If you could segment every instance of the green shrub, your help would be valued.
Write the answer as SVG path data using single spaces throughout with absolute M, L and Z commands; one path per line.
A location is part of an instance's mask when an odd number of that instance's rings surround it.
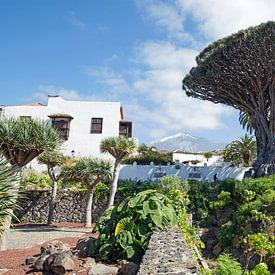
M 126 259 L 134 262 L 139 263 L 146 248 L 151 234 L 156 230 L 160 230 L 166 226 L 177 224 L 177 217 L 172 203 L 165 195 L 161 194 L 154 190 L 149 190 L 138 193 L 137 196 L 126 198 L 120 205 L 107 209 L 101 217 L 92 232 L 99 232 L 99 237 L 91 246 L 89 250 L 91 255 L 98 257 L 102 260 L 107 260 L 118 261 L 122 259 Z
M 220 255 L 217 260 L 218 267 L 214 270 L 214 274 L 217 275 L 242 275 L 243 273 L 240 263 L 233 259 L 231 255 L 222 253 L 224 254 L 222 254 Z
M 176 189 L 181 191 L 182 192 L 186 193 L 190 190 L 188 182 L 186 180 L 182 180 L 180 177 L 176 176 L 165 176 L 161 178 L 160 185 L 161 191 L 166 192 L 172 189 Z
M 221 246 L 224 247 L 228 246 L 230 244 L 233 237 L 234 233 L 232 222 L 233 221 L 228 221 L 227 223 L 223 224 L 219 230 L 218 236 L 218 240 Z
M 135 156 L 131 156 L 127 158 L 126 157 L 123 161 L 124 164 L 132 164 L 135 162 L 139 165 L 148 165 L 152 162 L 157 165 L 166 165 L 168 162 L 173 163 L 172 154 L 173 153 L 160 153 L 156 151 L 148 150 L 150 151 L 145 151 L 140 154 L 141 155 Z
M 247 274 L 252 275 L 270 275 L 270 273 L 266 264 L 265 263 L 261 263 L 257 265 Z
M 245 242 L 248 249 L 254 249 L 261 258 L 261 261 L 264 256 L 274 255 L 275 253 L 275 242 L 274 244 L 275 239 L 273 235 L 271 238 L 265 233 L 254 233 L 252 234 L 248 234 L 247 238 L 245 238 L 244 242 Z
M 117 194 L 118 198 L 119 197 L 125 198 L 131 196 L 129 197 L 135 196 L 140 192 L 150 189 L 154 189 L 155 190 L 159 189 L 159 187 L 160 183 L 158 182 L 143 181 L 125 180 L 119 180 Z
M 103 203 L 107 202 L 107 199 L 110 192 L 110 188 L 104 183 L 100 183 L 95 187 L 94 192 L 94 201 L 95 203 L 98 202 L 99 198 Z
M 211 202 L 210 203 L 210 208 L 214 209 L 218 208 L 222 208 L 229 204 L 231 201 L 231 193 L 226 191 L 221 191 L 221 192 L 218 196 L 218 197 L 217 201 Z

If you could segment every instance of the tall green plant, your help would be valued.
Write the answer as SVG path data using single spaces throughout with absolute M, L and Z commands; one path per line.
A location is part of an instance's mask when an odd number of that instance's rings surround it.
M 255 142 L 251 136 L 245 135 L 245 136 L 240 138 L 240 140 L 237 140 L 233 141 L 227 145 L 224 151 L 224 157 L 226 161 L 231 161 L 234 165 L 242 164 L 247 167 L 252 165 L 253 162 L 256 158 L 257 151 L 256 144 L 256 140 Z
M 66 158 L 62 153 L 57 150 L 54 150 L 50 151 L 45 151 L 38 157 L 38 161 L 41 163 L 46 165 L 49 176 L 51 178 L 52 182 L 52 187 L 51 198 L 50 202 L 48 215 L 47 224 L 51 224 L 52 223 L 54 210 L 56 203 L 57 188 L 58 184 L 57 183 L 61 175 L 61 172 L 57 173 L 54 171 L 59 165 L 59 167 L 65 163 L 66 159 Z
M 6 165 L 8 164 L 6 160 L 2 159 L 0 159 L 0 243 L 6 228 L 9 226 L 11 218 L 13 216 L 13 210 L 18 208 L 16 202 L 18 194 L 18 189 L 14 184 L 15 179 L 16 181 L 16 177 L 14 174 L 14 169 L 10 166 Z
M 51 125 L 44 121 L 32 119 L 28 119 L 12 118 L 4 117 L 0 119 L 0 150 L 1 152 L 11 164 L 16 166 L 20 169 L 31 161 L 43 152 L 47 150 L 52 150 L 61 144 L 61 139 L 59 134 Z
M 74 163 L 63 167 L 62 171 L 62 175 L 65 179 L 69 180 L 73 180 L 81 182 L 87 189 L 86 213 L 85 214 L 85 227 L 91 227 L 92 223 L 92 211 L 93 195 L 94 189 L 101 181 L 105 181 L 111 179 L 111 166 L 110 162 L 101 159 L 95 158 L 89 158 L 83 157 L 78 160 Z
M 126 157 L 133 153 L 136 148 L 136 143 L 132 140 L 122 137 L 118 136 L 120 137 L 110 137 L 102 140 L 100 146 L 100 151 L 103 153 L 108 153 L 114 157 L 116 159 L 115 160 L 112 185 L 111 192 L 108 204 L 108 208 L 114 204 L 114 200 L 117 189 L 117 186 L 119 175 L 121 161 Z
M 46 150 L 52 150 L 61 144 L 61 139 L 59 133 L 50 125 L 47 122 L 39 120 L 7 117 L 2 117 L 0 120 L 0 152 L 9 162 L 15 169 L 19 177 L 12 183 L 18 188 L 20 183 L 20 177 L 22 168 L 43 152 Z

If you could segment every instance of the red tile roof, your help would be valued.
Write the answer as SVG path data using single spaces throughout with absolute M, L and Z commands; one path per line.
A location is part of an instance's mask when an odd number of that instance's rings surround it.
M 46 105 L 39 103 L 31 103 L 29 104 L 22 104 L 17 106 L 46 106 Z

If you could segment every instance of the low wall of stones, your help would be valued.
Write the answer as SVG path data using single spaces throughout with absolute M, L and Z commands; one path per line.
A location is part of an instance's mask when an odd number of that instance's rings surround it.
M 138 274 L 138 275 L 151 274 L 163 274 L 161 275 L 170 274 L 180 274 L 191 275 L 198 274 L 196 262 L 190 250 L 184 241 L 181 233 L 178 227 L 172 227 L 174 228 L 169 228 L 160 232 L 155 232 L 153 233 L 149 242 L 149 245 L 143 257 Z
M 56 206 L 54 212 L 53 221 L 58 223 L 67 222 L 73 222 L 80 223 L 84 222 L 85 214 L 85 208 L 86 200 L 85 193 L 62 189 L 58 191 L 56 202 Z M 24 194 L 22 199 L 20 200 L 19 204 L 21 208 L 16 214 L 20 221 L 21 222 L 27 222 L 37 223 L 46 222 L 48 214 L 50 198 L 50 191 L 29 191 Z M 98 199 L 98 201 L 94 201 L 92 215 L 93 222 L 96 222 L 107 206 L 107 202 L 103 202 L 102 199 Z

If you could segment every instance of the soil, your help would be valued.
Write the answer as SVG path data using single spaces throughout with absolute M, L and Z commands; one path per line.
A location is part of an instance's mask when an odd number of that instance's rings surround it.
M 0 251 L 0 274 L 10 275 L 33 274 L 39 275 L 42 274 L 50 274 L 52 273 L 39 272 L 35 271 L 31 266 L 24 265 L 26 258 L 34 256 L 40 254 L 40 247 L 43 245 L 39 244 L 30 248 L 22 249 L 11 249 L 3 251 Z M 79 239 L 85 237 L 97 237 L 97 235 L 92 233 L 88 233 L 80 237 L 71 237 L 61 238 L 55 239 L 69 244 L 73 251 L 78 240 Z M 74 271 L 66 274 L 77 274 L 82 275 L 87 274 L 86 269 L 81 266 L 82 262 L 79 258 L 76 262 L 76 267 Z M 54 224 L 51 226 L 55 227 L 78 228 L 83 228 L 83 224 L 67 223 L 65 224 Z M 31 224 L 20 224 L 13 226 L 16 228 L 28 227 Z M 45 226 L 45 224 L 36 224 L 35 226 Z M 44 243 L 51 242 L 48 241 Z M 34 226 L 32 223 L 31 226 Z M 5 268 L 7 271 L 5 272 Z

